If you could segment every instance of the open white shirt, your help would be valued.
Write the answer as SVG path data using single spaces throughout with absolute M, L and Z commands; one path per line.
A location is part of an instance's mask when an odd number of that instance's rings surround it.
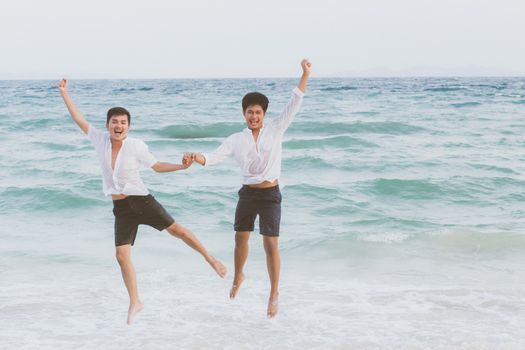
M 296 87 L 293 91 L 291 99 L 278 118 L 269 121 L 265 121 L 261 129 L 256 142 L 253 137 L 251 130 L 247 128 L 228 137 L 215 151 L 208 153 L 203 153 L 205 160 L 205 165 L 214 165 L 222 161 L 232 154 L 241 168 L 243 180 L 243 184 L 257 184 L 267 181 L 274 181 L 280 177 L 282 156 L 282 142 L 284 133 L 292 121 L 299 109 L 303 99 L 304 93 Z
M 111 165 L 112 161 L 112 148 L 110 136 L 107 131 L 101 131 L 89 124 L 88 131 L 88 137 L 94 146 L 101 166 L 103 179 L 103 191 L 106 196 L 115 194 L 136 195 L 148 195 L 149 193 L 140 176 L 139 171 L 141 167 L 152 167 L 157 161 L 155 157 L 150 153 L 147 145 L 141 140 L 129 137 L 125 138 L 115 161 L 115 169 L 113 170 Z

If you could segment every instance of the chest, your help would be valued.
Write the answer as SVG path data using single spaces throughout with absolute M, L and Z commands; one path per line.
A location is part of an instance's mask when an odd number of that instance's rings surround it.
M 110 142 L 106 147 L 105 154 L 105 162 L 110 168 L 113 173 L 122 173 L 122 171 L 127 171 L 132 170 L 138 167 L 138 161 L 136 156 L 134 155 L 133 148 L 125 143 L 120 147 L 113 147 Z
M 261 156 L 272 152 L 276 144 L 279 141 L 277 135 L 276 135 L 268 130 L 265 130 L 259 134 L 255 139 L 251 133 L 247 133 L 244 135 L 244 139 L 242 143 L 245 146 L 239 147 L 239 151 L 244 155 L 253 155 L 255 154 Z
M 121 150 L 121 148 L 115 149 L 117 148 L 112 148 L 111 151 L 111 167 L 114 171 L 116 163 L 118 156 Z

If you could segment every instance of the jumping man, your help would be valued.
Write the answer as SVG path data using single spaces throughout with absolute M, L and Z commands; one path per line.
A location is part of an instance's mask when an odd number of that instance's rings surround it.
M 209 254 L 193 233 L 176 222 L 157 200 L 150 194 L 141 179 L 139 172 L 140 167 L 148 167 L 157 172 L 171 172 L 186 169 L 187 165 L 160 162 L 150 153 L 146 144 L 139 139 L 128 137 L 128 132 L 130 128 L 130 113 L 122 107 L 115 107 L 107 110 L 106 131 L 99 130 L 87 122 L 83 115 L 73 102 L 67 90 L 68 80 L 62 79 L 58 86 L 61 95 L 73 120 L 88 137 L 96 151 L 102 171 L 104 194 L 112 197 L 114 206 L 113 211 L 115 218 L 114 232 L 115 236 L 116 256 L 130 300 L 127 319 L 128 324 L 132 323 L 134 315 L 142 310 L 144 306 L 139 298 L 135 271 L 131 259 L 131 248 L 134 244 L 139 225 L 143 224 L 151 226 L 160 231 L 165 230 L 173 236 L 183 240 L 186 244 L 201 254 L 221 278 L 225 276 L 226 270 L 225 266 Z
M 248 254 L 248 241 L 251 233 L 254 229 L 254 221 L 259 214 L 259 227 L 263 240 L 267 265 L 271 286 L 267 312 L 268 317 L 274 317 L 278 311 L 278 290 L 280 267 L 280 258 L 278 248 L 278 242 L 281 214 L 281 195 L 278 184 L 281 169 L 282 147 L 283 135 L 301 106 L 312 64 L 307 60 L 302 60 L 301 65 L 303 72 L 298 85 L 293 91 L 291 99 L 279 117 L 263 124 L 269 101 L 265 95 L 257 92 L 252 92 L 245 95 L 242 101 L 242 108 L 247 128 L 228 137 L 215 151 L 206 154 L 194 153 L 185 153 L 182 163 L 189 166 L 194 161 L 202 165 L 210 166 L 219 163 L 229 156 L 233 156 L 240 167 L 243 179 L 243 185 L 239 191 L 239 199 L 237 205 L 234 224 L 235 236 L 235 250 L 234 254 L 235 274 L 230 294 L 230 299 L 234 299 L 245 277 L 243 270 Z

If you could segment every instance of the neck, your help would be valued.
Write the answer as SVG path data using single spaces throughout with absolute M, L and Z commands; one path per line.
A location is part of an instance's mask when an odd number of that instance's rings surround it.
M 260 132 L 260 129 L 251 129 L 252 135 L 256 141 L 256 139 L 257 139 Z
M 122 144 L 123 144 L 123 140 L 116 140 L 112 139 L 111 141 L 112 145 L 112 148 L 121 148 Z

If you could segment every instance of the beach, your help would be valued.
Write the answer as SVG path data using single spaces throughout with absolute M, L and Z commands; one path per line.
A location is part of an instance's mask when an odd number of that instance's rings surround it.
M 188 170 L 162 175 L 145 168 L 141 173 L 149 190 L 181 224 L 193 231 L 209 250 L 227 265 L 230 274 L 221 281 L 200 256 L 166 233 L 142 226 L 132 251 L 144 308 L 130 327 L 125 324 L 128 299 L 114 254 L 112 200 L 103 196 L 99 165 L 93 147 L 69 117 L 59 95 L 56 81 L 38 80 L 0 81 L 0 178 L 0 349 L 110 348 L 117 349 L 297 349 L 522 349 L 525 344 L 524 264 L 525 260 L 525 140 L 525 78 L 314 78 L 310 80 L 302 107 L 284 136 L 281 187 L 283 203 L 280 243 L 282 265 L 279 315 L 270 321 L 265 317 L 269 286 L 262 240 L 257 229 L 252 233 L 245 280 L 235 301 L 228 298 L 233 275 L 233 218 L 242 177 L 233 159 L 207 169 L 195 164 Z M 240 101 L 247 91 L 260 91 L 271 99 L 266 118 L 276 118 L 289 99 L 297 79 L 190 79 L 182 80 L 71 80 L 69 92 L 90 123 L 103 129 L 107 108 L 123 105 L 132 114 L 130 135 L 144 140 L 158 160 L 179 162 L 185 151 L 205 152 L 215 149 L 229 135 L 245 128 Z

